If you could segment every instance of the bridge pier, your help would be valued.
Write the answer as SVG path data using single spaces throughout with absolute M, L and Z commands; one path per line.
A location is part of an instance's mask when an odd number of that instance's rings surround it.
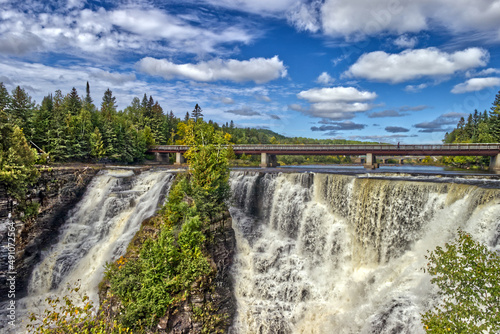
M 176 163 L 175 161 L 174 165 L 178 166 L 182 165 L 185 161 L 184 157 L 181 152 L 176 152 Z
M 500 154 L 495 155 L 497 156 L 491 156 L 490 159 L 489 169 L 490 171 L 494 171 L 496 172 L 500 171 Z
M 263 153 L 261 153 L 261 163 L 259 166 L 263 168 L 270 167 L 276 167 L 280 165 L 277 162 L 277 158 L 275 154 Z
M 166 153 L 155 152 L 155 161 L 159 163 L 160 164 L 168 164 L 169 162 L 169 155 L 170 154 Z
M 375 154 L 371 153 L 367 153 L 366 156 L 366 161 L 364 165 L 363 164 L 364 168 L 369 169 L 374 169 L 379 168 L 379 164 L 376 162 L 376 158 Z

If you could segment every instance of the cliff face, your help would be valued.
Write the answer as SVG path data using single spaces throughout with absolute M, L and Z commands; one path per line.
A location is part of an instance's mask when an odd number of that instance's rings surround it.
M 208 245 L 207 249 L 211 262 L 212 267 L 216 268 L 215 276 L 209 277 L 205 281 L 199 282 L 192 287 L 191 294 L 185 301 L 171 308 L 159 322 L 156 333 L 187 334 L 210 333 L 227 333 L 233 319 L 236 308 L 233 287 L 233 282 L 230 271 L 235 249 L 235 237 L 231 218 L 211 225 L 211 232 L 214 238 Z
M 31 187 L 27 195 L 27 201 L 39 203 L 38 217 L 34 218 L 25 218 L 19 208 L 17 203 L 9 200 L 4 190 L 0 189 L 0 222 L 9 221 L 14 224 L 16 237 L 15 242 L 16 258 L 15 262 L 16 278 L 16 298 L 23 297 L 27 291 L 27 285 L 32 269 L 40 259 L 40 252 L 57 240 L 58 230 L 64 220 L 66 215 L 82 197 L 88 184 L 99 170 L 98 168 L 82 167 L 54 167 L 40 170 L 41 175 L 37 183 Z M 6 246 L 2 247 L 0 255 L 0 302 L 7 297 L 7 286 L 6 281 L 8 250 Z M 5 246 L 9 242 L 6 231 L 1 231 L 0 236 L 0 245 Z M 12 215 L 9 220 L 9 213 Z
M 193 284 L 189 289 L 190 293 L 172 305 L 154 328 L 150 328 L 147 333 L 191 334 L 210 333 L 227 333 L 234 317 L 236 307 L 233 288 L 233 279 L 230 272 L 233 261 L 236 243 L 231 219 L 228 212 L 219 220 L 211 224 L 210 231 L 206 231 L 208 241 L 206 243 L 206 252 L 213 270 L 212 274 L 204 277 Z M 108 321 L 112 321 L 119 315 L 121 306 L 119 299 L 111 294 L 109 282 L 105 279 L 101 282 L 99 296 Z M 141 229 L 131 242 L 125 258 L 137 256 L 137 249 L 140 249 L 147 238 L 154 238 L 159 234 L 159 229 L 154 223 L 154 218 L 144 221 Z

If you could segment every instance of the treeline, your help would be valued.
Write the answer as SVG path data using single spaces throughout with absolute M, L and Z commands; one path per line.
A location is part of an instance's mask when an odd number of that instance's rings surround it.
M 75 88 L 65 95 L 59 90 L 44 97 L 40 105 L 35 105 L 28 93 L 19 86 L 14 89 L 10 95 L 4 85 L 0 82 L 0 104 L 10 123 L 19 126 L 22 130 L 28 142 L 39 150 L 48 154 L 52 161 L 84 161 L 93 159 L 97 160 L 105 157 L 113 161 L 128 162 L 140 161 L 144 158 L 148 145 L 157 144 L 167 144 L 170 137 L 175 131 L 179 120 L 172 113 L 164 114 L 162 107 L 150 96 L 144 95 L 142 101 L 138 98 L 134 98 L 130 106 L 118 112 L 116 100 L 110 89 L 106 90 L 100 104 L 100 108 L 96 107 L 90 94 L 90 88 L 88 82 L 85 96 L 80 96 Z
M 468 115 L 467 120 L 463 117 L 461 117 L 455 129 L 450 132 L 445 134 L 443 141 L 445 143 L 495 143 L 500 142 L 500 91 L 496 96 L 490 111 L 485 110 L 481 113 L 476 110 L 472 113 Z M 489 163 L 489 157 L 482 157 L 447 157 L 443 158 L 443 162 L 460 166 L 473 165 L 482 165 L 487 166 Z

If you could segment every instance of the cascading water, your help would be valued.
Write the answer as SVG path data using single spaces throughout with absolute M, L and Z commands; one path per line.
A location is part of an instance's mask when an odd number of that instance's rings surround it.
M 133 170 L 114 169 L 100 172 L 92 181 L 82 199 L 68 215 L 56 242 L 48 249 L 43 252 L 41 262 L 34 268 L 29 286 L 28 297 L 19 301 L 20 313 L 23 309 L 33 312 L 42 310 L 45 304 L 44 300 L 47 295 L 65 294 L 67 283 L 73 284 L 78 281 L 83 291 L 93 300 L 94 304 L 98 303 L 97 286 L 103 276 L 105 263 L 114 260 L 125 253 L 126 248 L 144 220 L 152 216 L 163 201 L 175 176 L 167 171 L 148 171 L 135 175 Z M 14 332 L 19 334 L 19 326 Z
M 500 191 L 467 184 L 389 179 L 329 174 L 269 174 L 246 172 L 233 172 L 230 179 L 233 196 L 231 211 L 237 244 L 233 273 L 237 306 L 237 314 L 231 329 L 234 334 L 264 333 L 423 333 L 419 314 L 436 303 L 438 297 L 428 275 L 423 272 L 427 251 L 454 239 L 458 228 L 464 229 L 496 251 L 500 251 Z

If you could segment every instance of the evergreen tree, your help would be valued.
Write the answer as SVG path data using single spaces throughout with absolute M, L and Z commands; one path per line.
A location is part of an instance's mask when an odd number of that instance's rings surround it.
M 104 156 L 105 152 L 104 145 L 101 134 L 98 128 L 96 127 L 93 132 L 90 136 L 90 142 L 91 150 L 90 155 L 97 161 L 103 156 Z
M 28 140 L 31 139 L 31 135 L 33 131 L 31 124 L 31 119 L 33 115 L 33 110 L 35 105 L 27 92 L 19 86 L 18 86 L 13 90 L 10 107 L 8 111 L 12 117 L 11 119 L 12 123 L 18 125 L 22 129 Z
M 203 117 L 202 111 L 201 107 L 197 104 L 196 103 L 194 110 L 192 112 L 191 117 L 196 121 L 198 121 L 199 118 Z
M 73 87 L 70 93 L 67 94 L 64 100 L 64 105 L 67 113 L 68 113 L 73 116 L 76 116 L 80 111 L 82 107 L 82 102 L 75 87 Z
M 4 82 L 0 82 L 0 112 L 4 111 L 6 116 L 8 113 L 8 109 L 10 108 L 11 98 L 8 92 L 3 83 Z
M 499 142 L 500 140 L 500 91 L 496 96 L 490 111 L 490 130 L 493 138 L 495 142 Z
M 101 113 L 106 121 L 111 121 L 116 113 L 116 97 L 113 96 L 112 91 L 108 88 L 105 92 L 103 98 L 102 97 L 101 109 Z

